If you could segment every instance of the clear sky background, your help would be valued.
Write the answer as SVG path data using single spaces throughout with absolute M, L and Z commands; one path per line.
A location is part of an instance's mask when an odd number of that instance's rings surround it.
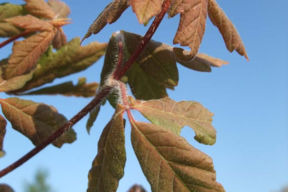
M 230 62 L 230 64 L 221 68 L 213 68 L 212 73 L 201 73 L 187 69 L 179 65 L 180 82 L 174 91 L 169 91 L 170 97 L 176 101 L 191 100 L 199 102 L 215 114 L 213 124 L 217 131 L 217 143 L 213 146 L 207 146 L 199 144 L 193 139 L 195 133 L 189 128 L 184 128 L 181 134 L 187 141 L 213 158 L 215 168 L 217 172 L 217 181 L 223 184 L 227 192 L 272 192 L 280 189 L 288 184 L 288 21 L 288 0 L 273 1 L 269 0 L 234 0 L 230 1 L 218 0 L 220 5 L 237 28 L 243 40 L 250 59 L 250 63 L 236 53 L 228 53 L 219 31 L 208 20 L 206 32 L 200 51 Z M 113 114 L 112 108 L 107 104 L 102 110 L 89 136 L 85 127 L 88 116 L 74 126 L 77 136 L 77 141 L 70 145 L 66 144 L 60 149 L 50 146 L 18 169 L 1 179 L 0 183 L 6 183 L 12 186 L 16 192 L 23 192 L 23 181 L 31 181 L 34 177 L 36 170 L 40 168 L 47 168 L 49 172 L 49 182 L 57 192 L 81 192 L 86 191 L 88 181 L 87 177 L 92 161 L 97 153 L 97 143 L 102 130 Z M 77 36 L 83 37 L 89 26 L 110 1 L 100 0 L 64 0 L 71 7 L 73 24 L 63 27 L 69 40 Z M 135 182 L 142 185 L 150 192 L 150 187 L 141 170 L 132 149 L 130 141 L 130 125 L 127 123 L 126 131 L 127 159 L 124 178 L 120 182 L 118 192 L 126 192 Z M 84 46 L 92 41 L 107 42 L 112 33 L 119 30 L 124 30 L 143 35 L 148 28 L 138 24 L 136 18 L 130 7 L 115 24 L 106 26 L 99 34 L 95 35 L 84 41 Z M 19 158 L 34 147 L 29 140 L 13 130 L 9 123 L 4 144 L 7 155 L 0 159 L 0 165 L 1 169 Z M 27 96 L 22 99 L 29 99 L 55 106 L 59 112 L 70 118 L 86 105 L 92 99 L 58 96 Z M 169 19 L 167 15 L 152 39 L 172 45 L 172 41 L 178 26 L 179 17 Z M 79 77 L 87 76 L 88 82 L 99 81 L 103 61 L 103 57 L 95 65 L 83 72 L 65 78 L 57 79 L 53 84 L 72 80 L 76 82 Z M 11 51 L 11 45 L 0 50 L 0 59 L 8 56 Z M 22 0 L 9 0 L 10 3 L 23 4 Z M 144 119 L 138 113 L 134 112 L 135 117 L 140 120 Z M 9 97 L 1 92 L 1 98 Z

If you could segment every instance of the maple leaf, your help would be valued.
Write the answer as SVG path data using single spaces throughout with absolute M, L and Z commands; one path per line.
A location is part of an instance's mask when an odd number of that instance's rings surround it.
M 129 97 L 130 101 L 130 107 L 137 110 L 150 121 L 153 123 L 167 128 L 176 134 L 180 134 L 181 129 L 185 126 L 189 126 L 194 130 L 196 135 L 195 139 L 200 143 L 212 145 L 216 142 L 216 131 L 213 127 L 211 123 L 213 114 L 205 108 L 199 103 L 192 101 L 185 101 L 177 102 L 169 98 L 165 98 L 157 100 L 143 101 L 134 100 L 133 98 Z
M 34 91 L 22 94 L 25 95 L 53 95 L 60 94 L 66 96 L 86 97 L 91 97 L 96 95 L 96 91 L 99 85 L 98 83 L 86 83 L 86 78 L 79 78 L 78 81 L 77 85 L 73 85 L 73 82 L 71 81 L 67 82 L 57 85 L 49 87 L 47 87 Z
M 225 191 L 221 184 L 216 182 L 216 174 L 213 165 L 212 159 L 207 155 L 191 146 L 185 139 L 161 126 L 147 123 L 132 121 L 132 128 L 131 139 L 133 148 L 140 164 L 143 172 L 145 175 L 151 186 L 152 191 L 190 192 L 194 191 L 201 192 L 225 192 Z
M 38 17 L 42 17 L 48 19 L 53 19 L 56 15 L 52 8 L 43 0 L 23 0 L 26 2 L 25 9 L 31 14 Z
M 140 24 L 147 23 L 150 19 L 158 14 L 161 10 L 162 0 L 130 0 L 130 4 L 132 8 L 133 12 L 135 12 L 136 15 Z
M 83 38 L 82 41 L 87 38 L 91 36 L 93 34 L 91 33 L 96 34 L 104 28 L 107 23 L 111 24 L 115 22 L 128 7 L 129 7 L 128 0 L 115 0 L 106 6 L 106 7 L 100 14 L 93 23 L 92 23 L 87 32 Z
M 54 18 L 67 18 L 70 13 L 71 13 L 70 9 L 68 5 L 61 1 L 55 0 L 48 0 L 48 2 L 47 2 L 49 6 L 50 6 L 53 11 L 55 15 Z
M 29 100 L 25 100 L 14 97 L 6 99 L 0 99 L 0 102 L 2 106 L 2 111 L 5 116 L 11 123 L 13 128 L 21 133 L 27 137 L 32 141 L 34 145 L 38 145 L 41 141 L 49 136 L 61 126 L 68 121 L 63 115 L 59 114 L 55 108 L 51 106 L 46 105 L 42 103 L 36 103 Z M 56 139 L 53 143 L 53 145 L 60 148 L 64 143 L 71 143 L 76 140 L 76 134 L 73 129 L 71 129 L 63 135 Z
M 181 46 L 190 46 L 191 50 L 190 56 L 186 60 L 190 60 L 194 58 L 198 52 L 201 43 L 205 32 L 206 25 L 206 21 L 208 10 L 208 0 L 176 0 L 172 2 L 169 12 L 169 16 L 173 17 L 179 13 L 180 13 L 180 21 L 178 29 L 173 41 L 174 44 L 179 44 L 179 42 Z
M 237 30 L 231 21 L 226 15 L 222 9 L 219 6 L 215 0 L 208 0 L 208 11 L 209 17 L 212 22 L 219 30 L 225 42 L 227 49 L 232 53 L 235 49 L 241 56 L 245 56 L 245 57 L 249 62 L 249 59 L 245 49 L 245 47 Z
M 3 142 L 5 134 L 6 134 L 6 130 L 7 122 L 3 116 L 1 114 L 0 117 L 0 158 L 4 156 L 5 154 L 4 150 L 3 149 Z
M 93 162 L 88 176 L 89 180 L 87 192 L 100 191 L 116 191 L 118 187 L 119 180 L 123 177 L 124 173 L 124 169 L 126 160 L 125 143 L 125 139 L 124 130 L 125 124 L 123 118 L 123 114 L 126 110 L 124 106 L 117 105 L 116 110 L 114 115 L 110 121 L 106 126 L 103 131 L 100 137 L 98 144 L 98 153 Z

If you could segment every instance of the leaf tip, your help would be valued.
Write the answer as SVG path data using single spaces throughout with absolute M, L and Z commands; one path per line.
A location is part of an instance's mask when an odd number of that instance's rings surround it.
M 92 32 L 88 31 L 82 39 L 80 43 L 80 46 L 84 40 L 88 38 L 92 35 Z

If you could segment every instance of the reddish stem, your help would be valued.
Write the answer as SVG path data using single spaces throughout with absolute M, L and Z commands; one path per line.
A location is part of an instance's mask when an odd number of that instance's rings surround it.
M 1 48 L 14 41 L 22 37 L 24 37 L 32 33 L 31 31 L 25 31 L 17 35 L 12 37 L 1 43 L 0 44 L 0 48 Z
M 45 140 L 21 158 L 9 166 L 4 169 L 0 171 L 0 178 L 4 176 L 12 171 L 30 159 L 55 140 L 70 129 L 70 128 L 85 116 L 89 112 L 96 106 L 109 94 L 113 87 L 105 86 L 99 92 L 91 102 L 87 105 L 77 114 L 70 120 L 62 126 Z M 142 52 L 149 41 L 154 34 L 157 28 L 161 22 L 171 3 L 171 0 L 166 0 L 162 5 L 162 9 L 160 14 L 156 16 L 152 24 L 134 52 L 127 62 L 124 65 L 119 73 L 115 75 L 114 79 L 117 80 L 121 79 L 122 77 L 140 54 Z M 128 109 L 128 116 L 132 114 Z

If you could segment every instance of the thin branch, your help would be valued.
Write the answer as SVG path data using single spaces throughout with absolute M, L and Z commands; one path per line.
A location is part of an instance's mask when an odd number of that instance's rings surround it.
M 99 92 L 91 102 L 87 105 L 77 114 L 70 120 L 62 126 L 45 140 L 21 158 L 9 166 L 4 169 L 0 171 L 0 178 L 4 176 L 12 171 L 30 159 L 55 140 L 70 129 L 74 125 L 96 106 L 110 93 L 112 87 L 104 86 Z M 159 15 L 157 15 L 152 24 L 134 52 L 127 62 L 124 65 L 119 72 L 119 74 L 115 74 L 114 79 L 119 81 L 129 68 L 144 49 L 147 44 L 154 34 L 156 30 L 161 22 L 171 3 L 171 0 L 166 0 L 162 5 L 162 9 Z
M 0 48 L 1 48 L 14 41 L 22 37 L 25 37 L 33 32 L 30 31 L 25 31 L 17 35 L 12 37 L 1 43 L 0 44 Z

